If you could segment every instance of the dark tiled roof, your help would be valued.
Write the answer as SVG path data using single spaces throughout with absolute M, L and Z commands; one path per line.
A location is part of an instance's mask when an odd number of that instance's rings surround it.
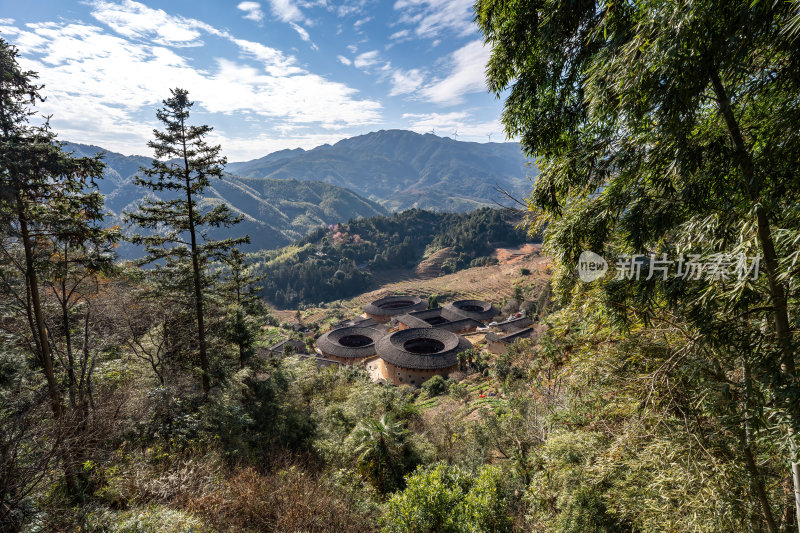
M 401 316 L 396 318 L 396 322 L 400 323 L 410 328 L 422 328 L 431 327 L 431 325 L 423 320 L 413 315 L 415 314 L 405 314 Z
M 361 327 L 346 327 L 332 330 L 324 334 L 316 341 L 316 345 L 324 354 L 346 358 L 361 358 L 375 355 L 376 351 L 376 342 L 387 334 L 384 331 L 373 328 Z
M 530 318 L 526 317 L 521 317 L 519 318 L 499 323 L 492 327 L 499 329 L 502 331 L 512 332 L 527 328 L 533 324 L 533 322 Z
M 442 319 L 450 321 L 460 320 L 468 316 L 456 310 L 446 307 L 439 307 L 437 308 L 430 309 L 414 312 L 409 314 L 425 321 L 433 319 Z
M 411 369 L 437 369 L 455 366 L 458 362 L 457 354 L 472 348 L 472 344 L 464 338 L 449 331 L 429 327 L 427 328 L 411 328 L 398 331 L 380 339 L 377 344 L 377 352 L 379 357 L 396 366 Z M 432 350 L 426 354 L 425 346 Z
M 333 324 L 332 329 L 338 329 L 338 328 L 355 326 L 364 327 L 373 327 L 380 324 L 371 318 L 359 317 L 343 320 L 337 323 Z
M 394 319 L 397 322 L 404 324 L 408 327 L 438 327 L 450 322 L 462 321 L 468 317 L 453 309 L 445 307 L 436 308 L 413 312 L 401 316 Z
M 471 329 L 476 329 L 484 324 L 471 318 L 467 318 L 451 313 L 444 313 L 445 316 L 439 313 L 432 313 L 437 310 L 428 310 L 426 311 L 406 314 L 396 318 L 395 320 L 409 328 L 428 328 L 432 327 L 438 329 L 455 332 Z M 443 320 L 437 324 L 435 321 L 429 322 L 420 317 L 426 318 L 441 317 Z M 451 318 L 444 318 L 448 316 Z
M 457 300 L 446 305 L 445 308 L 466 317 L 481 321 L 487 320 L 492 318 L 501 312 L 489 302 L 478 300 Z
M 453 321 L 433 326 L 435 328 L 455 332 L 471 330 L 474 330 L 484 325 L 480 322 L 471 318 L 464 318 L 462 319 Z
M 427 308 L 427 302 L 415 296 L 390 296 L 372 302 L 364 306 L 363 309 L 366 313 L 376 316 L 395 316 L 415 311 L 423 310 Z
M 371 318 L 356 317 L 350 321 L 352 326 L 365 327 L 373 327 L 380 324 Z

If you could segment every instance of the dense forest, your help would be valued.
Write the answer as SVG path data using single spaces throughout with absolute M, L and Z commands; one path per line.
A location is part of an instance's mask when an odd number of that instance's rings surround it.
M 450 273 L 471 266 L 491 264 L 490 254 L 498 246 L 515 246 L 529 239 L 526 230 L 518 227 L 519 215 L 512 210 L 504 209 L 482 208 L 469 213 L 439 213 L 414 209 L 387 217 L 370 217 L 319 229 L 294 245 L 280 250 L 262 252 L 257 263 L 265 274 L 263 294 L 268 301 L 279 307 L 289 308 L 304 304 L 325 302 L 354 296 L 369 289 L 372 272 L 414 267 L 428 254 L 444 248 L 450 248 L 453 255 L 442 264 L 442 273 Z
M 150 146 L 155 157 L 135 180 L 147 199 L 124 214 L 133 240 L 148 252 L 137 264 L 113 261 L 121 230 L 107 223 L 97 181 L 103 179 L 103 160 L 66 153 L 36 111 L 45 90 L 18 64 L 16 47 L 0 39 L 0 530 L 11 532 L 357 532 L 470 533 L 524 531 L 554 533 L 791 533 L 800 528 L 800 383 L 798 353 L 800 312 L 800 7 L 796 1 L 592 2 L 477 0 L 474 18 L 491 53 L 486 72 L 489 90 L 504 100 L 503 124 L 542 170 L 528 198 L 530 231 L 541 230 L 553 277 L 533 336 L 496 355 L 476 346 L 460 355 L 458 370 L 429 380 L 418 389 L 375 383 L 358 367 L 324 368 L 307 358 L 260 356 L 273 335 L 283 336 L 258 293 L 281 266 L 332 257 L 331 271 L 410 264 L 441 246 L 454 247 L 456 268 L 484 258 L 496 240 L 518 236 L 495 210 L 462 215 L 415 212 L 327 227 L 295 246 L 253 258 L 241 252 L 244 236 L 209 240 L 208 227 L 236 227 L 238 219 L 224 204 L 202 205 L 196 199 L 223 174 L 221 147 L 207 142 L 211 127 L 194 123 L 188 91 L 177 88 L 164 96 Z M 587 250 L 608 263 L 584 278 Z

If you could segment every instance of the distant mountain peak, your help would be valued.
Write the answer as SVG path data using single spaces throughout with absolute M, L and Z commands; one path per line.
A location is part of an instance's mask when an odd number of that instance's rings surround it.
M 407 130 L 387 129 L 343 139 L 332 145 L 325 144 L 309 150 L 284 150 L 250 161 L 230 163 L 226 170 L 239 175 L 256 178 L 316 180 L 345 187 L 380 203 L 392 211 L 414 207 L 452 211 L 466 211 L 482 206 L 490 206 L 505 199 L 495 190 L 498 186 L 522 198 L 530 189 L 529 176 L 535 176 L 536 169 L 524 155 L 517 142 L 481 143 L 461 141 L 428 133 L 423 134 Z

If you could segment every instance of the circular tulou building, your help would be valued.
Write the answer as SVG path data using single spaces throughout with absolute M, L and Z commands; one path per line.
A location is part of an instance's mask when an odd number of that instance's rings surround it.
M 446 305 L 444 309 L 448 309 L 465 317 L 473 319 L 478 321 L 485 322 L 498 315 L 501 312 L 489 302 L 478 300 L 457 300 Z
M 428 302 L 414 296 L 388 296 L 374 301 L 362 307 L 367 317 L 381 323 L 388 322 L 392 318 L 399 315 L 403 315 L 412 312 L 427 309 Z
M 376 343 L 377 353 L 381 361 L 380 372 L 384 379 L 397 385 L 408 385 L 417 386 L 435 375 L 445 376 L 458 369 L 458 354 L 472 348 L 472 344 L 464 338 L 452 332 L 441 329 L 429 328 L 410 328 L 401 330 L 383 337 Z
M 376 355 L 376 343 L 387 334 L 380 330 L 367 327 L 356 327 L 346 327 L 332 330 L 322 335 L 316 342 L 317 347 L 325 358 L 346 364 L 356 364 Z

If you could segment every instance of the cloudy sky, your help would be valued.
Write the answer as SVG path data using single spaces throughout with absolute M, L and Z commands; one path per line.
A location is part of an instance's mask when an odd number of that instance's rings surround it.
M 485 90 L 484 69 L 488 54 L 472 21 L 472 0 L 284 0 L 214 2 L 177 0 L 167 2 L 105 1 L 70 2 L 66 0 L 13 2 L 2 0 L 0 36 L 19 47 L 22 67 L 38 71 L 48 101 L 41 106 L 62 140 L 95 144 L 121 153 L 149 155 L 146 143 L 156 125 L 155 110 L 173 87 L 184 87 L 195 102 L 192 119 L 215 127 L 214 137 L 231 161 L 252 159 L 282 148 L 307 148 L 380 129 L 399 128 L 481 142 L 505 140 L 498 121 L 502 104 Z

